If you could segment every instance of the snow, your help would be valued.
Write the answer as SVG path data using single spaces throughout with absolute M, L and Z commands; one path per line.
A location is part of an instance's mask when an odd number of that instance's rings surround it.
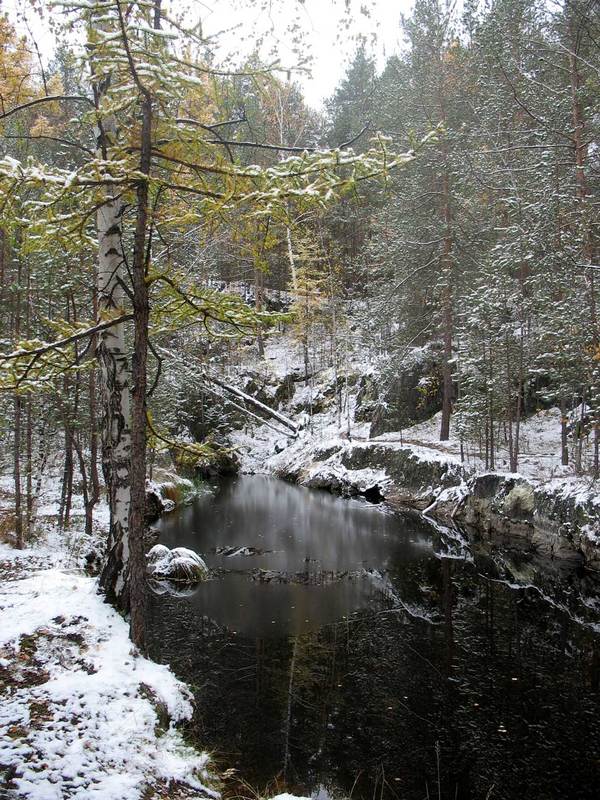
M 428 507 L 424 509 L 423 513 L 425 516 L 437 506 L 444 504 L 452 504 L 452 510 L 449 516 L 453 517 L 461 503 L 467 496 L 469 492 L 465 482 L 461 482 L 458 486 L 452 486 L 442 490 L 436 497 L 433 503 Z
M 307 797 L 297 796 L 292 794 L 286 793 L 281 793 L 270 799 L 273 800 L 311 800 Z
M 341 463 L 343 454 L 352 448 L 380 446 L 390 450 L 400 449 L 410 451 L 411 457 L 422 462 L 440 465 L 462 481 L 460 485 L 449 490 L 431 486 L 427 493 L 436 496 L 435 505 L 444 504 L 452 514 L 468 491 L 467 482 L 471 477 L 491 472 L 474 442 L 461 442 L 453 424 L 449 441 L 439 441 L 441 413 L 401 431 L 385 433 L 371 439 L 369 435 L 370 423 L 355 423 L 354 415 L 359 385 L 357 381 L 351 389 L 346 406 L 338 416 L 331 390 L 336 375 L 325 357 L 320 360 L 317 353 L 310 380 L 302 381 L 304 369 L 302 349 L 289 333 L 269 335 L 265 345 L 265 358 L 252 361 L 245 352 L 243 364 L 232 366 L 228 378 L 231 382 L 249 366 L 271 383 L 293 373 L 295 393 L 284 409 L 298 421 L 300 428 L 296 441 L 264 425 L 249 424 L 244 431 L 233 431 L 231 438 L 244 472 L 295 475 L 301 482 L 312 486 L 337 484 L 341 488 L 352 486 L 360 492 L 377 485 L 384 495 L 391 482 L 384 470 L 349 470 Z M 561 466 L 561 412 L 557 407 L 537 412 L 521 421 L 518 472 L 514 477 L 526 478 L 537 491 L 552 492 L 579 505 L 600 506 L 600 487 L 587 476 L 575 474 L 572 453 L 569 467 Z M 345 369 L 355 377 L 378 374 L 379 362 L 369 358 L 357 340 L 352 342 Z M 510 476 L 510 461 L 507 442 L 499 435 L 496 442 L 495 474 Z M 593 522 L 582 526 L 582 533 L 592 542 L 600 542 L 600 533 Z M 428 346 L 410 349 L 406 360 L 418 362 L 428 356 Z M 312 414 L 298 411 L 317 401 L 324 401 L 325 410 Z M 584 441 L 583 462 L 590 463 L 592 447 L 591 441 Z M 581 407 L 574 412 L 581 415 Z
M 188 548 L 180 547 L 170 549 L 163 545 L 157 544 L 151 548 L 147 555 L 149 572 L 155 577 L 165 577 L 173 580 L 196 581 L 204 579 L 208 573 L 208 569 L 203 559 L 196 553 Z
M 197 790 L 217 796 L 208 786 L 207 756 L 196 752 L 186 745 L 173 724 L 191 718 L 191 692 L 164 667 L 139 656 L 129 639 L 128 625 L 98 594 L 95 578 L 53 567 L 20 580 L 0 583 L 0 609 L 2 616 L 0 639 L 4 669 L 10 663 L 11 675 L 17 674 L 23 660 L 40 671 L 42 680 L 18 682 L 4 697 L 0 707 L 0 763 L 16 768 L 16 796 L 38 800 L 59 800 L 64 797 L 109 800 L 141 797 L 145 788 L 159 781 L 178 780 Z M 157 731 L 157 703 L 165 706 L 172 722 L 162 736 Z M 23 636 L 35 636 L 35 658 L 24 649 Z
M 166 666 L 155 664 L 140 655 L 129 639 L 129 624 L 103 600 L 95 579 L 82 572 L 86 553 L 107 535 L 108 509 L 103 501 L 94 511 L 95 532 L 91 539 L 82 532 L 83 508 L 81 497 L 74 496 L 70 530 L 59 531 L 56 525 L 60 496 L 60 457 L 49 463 L 42 478 L 38 500 L 35 539 L 21 552 L 0 541 L 0 766 L 16 770 L 11 797 L 35 800 L 89 799 L 116 800 L 141 798 L 148 787 L 164 788 L 171 781 L 181 782 L 190 796 L 207 795 L 216 797 L 206 755 L 188 746 L 175 725 L 191 717 L 191 693 Z M 0 507 L 5 510 L 11 507 L 12 476 L 0 474 Z M 166 730 L 159 725 L 165 718 L 162 707 L 170 718 Z
M 520 449 L 518 474 L 536 483 L 546 483 L 559 476 L 561 480 L 568 475 L 575 477 L 572 468 L 565 469 L 561 467 L 560 432 L 560 410 L 556 408 L 541 411 L 528 418 L 522 420 L 520 436 Z M 449 441 L 440 442 L 439 433 L 441 413 L 438 413 L 427 421 L 412 426 L 402 431 L 402 440 L 411 446 L 414 444 L 428 447 L 431 451 L 451 455 L 460 460 L 460 440 L 452 431 Z M 485 468 L 484 461 L 473 446 L 467 443 L 464 448 L 466 465 L 476 471 L 481 473 Z M 506 475 L 509 471 L 509 457 L 507 444 L 500 439 L 497 443 L 496 471 Z M 373 441 L 392 441 L 400 438 L 400 432 L 383 434 Z

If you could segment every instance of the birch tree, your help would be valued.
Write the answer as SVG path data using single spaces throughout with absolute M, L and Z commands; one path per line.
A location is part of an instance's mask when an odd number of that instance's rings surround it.
M 80 63 L 89 80 L 89 90 L 81 95 L 42 96 L 38 102 L 76 105 L 96 135 L 96 151 L 72 168 L 56 168 L 53 164 L 7 158 L 0 162 L 0 181 L 4 197 L 33 193 L 25 203 L 28 225 L 37 233 L 39 247 L 63 247 L 76 254 L 95 246 L 98 252 L 98 317 L 63 327 L 63 336 L 54 340 L 28 340 L 0 357 L 3 386 L 31 391 L 72 367 L 76 343 L 96 338 L 101 369 L 103 404 L 103 461 L 111 510 L 109 553 L 102 580 L 108 596 L 122 609 L 130 611 L 132 639 L 143 648 L 144 553 L 148 352 L 153 339 L 193 324 L 201 324 L 210 335 L 249 334 L 269 324 L 273 316 L 247 307 L 242 300 L 195 286 L 193 280 L 169 270 L 159 254 L 169 250 L 169 239 L 212 220 L 212 225 L 228 225 L 242 216 L 284 226 L 289 202 L 301 210 L 324 204 L 363 181 L 381 177 L 414 159 L 415 153 L 391 154 L 387 139 L 378 135 L 366 151 L 357 155 L 351 148 L 325 151 L 285 147 L 286 158 L 269 167 L 239 164 L 231 153 L 236 143 L 220 133 L 232 121 L 220 118 L 210 82 L 215 68 L 186 54 L 205 47 L 201 35 L 165 15 L 158 0 L 149 5 L 112 2 L 63 3 L 74 28 L 86 37 Z M 7 112 L 13 115 L 25 110 L 23 103 Z M 256 145 L 277 149 L 277 142 Z

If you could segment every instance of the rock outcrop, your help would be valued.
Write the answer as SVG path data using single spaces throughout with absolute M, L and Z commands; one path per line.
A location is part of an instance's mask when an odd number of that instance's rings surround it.
M 595 569 L 600 569 L 600 502 L 595 495 L 582 489 L 580 484 L 564 482 L 538 485 L 517 474 L 488 473 L 476 475 L 454 458 L 425 447 L 377 442 L 351 443 L 338 440 L 319 445 L 299 457 L 286 459 L 286 452 L 282 453 L 275 470 L 280 477 L 314 488 L 320 488 L 346 496 L 362 495 L 371 500 L 384 500 L 393 507 L 417 509 L 446 524 L 458 525 L 471 541 L 484 539 L 520 550 L 535 551 L 549 557 L 576 559 Z
M 164 578 L 174 582 L 189 583 L 198 583 L 208 578 L 208 569 L 202 558 L 194 551 L 181 547 L 170 549 L 163 545 L 157 543 L 147 554 L 148 573 L 154 578 Z
M 361 421 L 371 421 L 370 435 L 374 437 L 387 432 L 398 431 L 429 418 L 440 410 L 442 400 L 440 358 L 431 348 L 414 348 L 407 356 L 405 361 L 394 375 L 381 381 L 383 385 L 376 390 L 365 385 L 365 402 L 358 404 Z M 370 415 L 365 413 L 368 408 Z

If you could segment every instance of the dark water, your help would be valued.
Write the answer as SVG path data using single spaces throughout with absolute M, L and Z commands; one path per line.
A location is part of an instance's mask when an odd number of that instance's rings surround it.
M 148 632 L 152 657 L 167 663 L 195 689 L 199 703 L 189 733 L 214 754 L 218 765 L 237 769 L 228 791 L 231 795 L 252 796 L 242 781 L 262 792 L 287 790 L 304 795 L 396 800 L 498 798 L 509 800 L 600 799 L 600 604 L 596 577 L 573 565 L 483 551 L 472 555 L 444 532 L 416 516 L 395 515 L 362 502 L 348 501 L 262 477 L 241 477 L 161 522 L 161 541 L 169 546 L 187 546 L 202 554 L 215 576 L 185 597 L 150 594 Z

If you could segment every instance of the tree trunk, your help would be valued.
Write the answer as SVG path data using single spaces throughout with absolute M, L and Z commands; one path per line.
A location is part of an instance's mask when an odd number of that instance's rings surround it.
M 581 100 L 579 95 L 583 81 L 580 73 L 578 52 L 579 40 L 573 13 L 569 19 L 569 69 L 571 88 L 573 131 L 573 140 L 575 152 L 575 166 L 576 192 L 580 207 L 580 213 L 584 228 L 583 235 L 584 239 L 583 251 L 590 320 L 590 330 L 593 353 L 599 352 L 600 344 L 600 336 L 597 312 L 595 280 L 595 267 L 598 251 L 590 220 L 590 201 L 585 169 L 589 154 L 588 145 L 590 135 L 587 129 Z M 594 455 L 593 466 L 594 476 L 598 477 L 600 470 L 599 456 L 600 450 L 599 412 L 597 408 L 592 408 L 592 417 L 594 432 Z M 591 383 L 597 383 L 599 368 L 595 362 L 592 366 Z M 592 394 L 589 405 L 597 405 L 598 401 Z M 577 445 L 581 451 L 581 438 Z M 578 468 L 583 468 L 580 462 Z M 582 460 L 579 454 L 578 461 Z
M 262 272 L 259 268 L 255 268 L 255 308 L 257 312 L 261 312 L 263 308 L 262 299 Z M 264 356 L 264 339 L 261 326 L 258 324 L 257 331 L 257 348 L 258 354 L 262 359 Z
M 292 286 L 294 297 L 296 297 L 298 289 L 294 254 L 293 254 L 291 230 L 288 224 L 286 226 L 286 237 L 288 261 L 289 262 Z
M 26 499 L 26 532 L 28 540 L 31 537 L 33 524 L 33 506 L 34 502 L 33 489 L 33 445 L 32 422 L 32 399 L 30 394 L 26 402 Z
M 569 462 L 568 450 L 567 427 L 567 420 L 566 403 L 564 397 L 561 397 L 560 403 L 561 419 L 561 463 L 563 466 L 567 466 Z
M 93 528 L 93 510 L 100 498 L 100 484 L 98 470 L 98 436 L 96 390 L 96 369 L 91 369 L 89 374 L 88 391 L 89 419 L 90 419 L 89 442 L 90 458 L 89 477 L 90 491 L 87 503 L 85 507 L 85 529 L 86 535 L 91 535 Z M 95 283 L 92 296 L 94 319 L 98 319 L 97 268 L 94 272 Z M 94 336 L 91 346 L 91 351 L 95 353 L 97 346 L 97 337 Z
M 130 588 L 131 610 L 130 636 L 139 649 L 145 650 L 145 550 L 144 543 L 146 502 L 147 392 L 147 370 L 148 332 L 150 308 L 146 277 L 151 253 L 151 238 L 152 222 L 149 218 L 149 176 L 151 171 L 153 100 L 150 92 L 134 76 L 143 96 L 139 171 L 143 177 L 138 183 L 136 218 L 132 272 L 134 323 L 134 347 L 132 369 L 132 425 L 131 500 L 129 527 L 131 546 Z M 153 28 L 159 29 L 161 17 L 161 0 L 154 0 Z
M 581 474 L 583 467 L 582 460 L 583 438 L 583 434 L 584 426 L 583 422 L 584 418 L 586 402 L 586 394 L 585 390 L 582 392 L 580 418 L 574 423 L 575 427 L 575 470 L 576 474 Z
M 63 420 L 65 448 L 65 455 L 60 506 L 59 504 L 58 524 L 59 528 L 63 529 L 69 526 L 72 501 L 73 473 L 73 432 L 65 412 Z M 65 394 L 68 390 L 69 383 L 65 380 Z
M 29 392 L 26 402 L 26 431 L 25 436 L 26 458 L 26 533 L 28 541 L 32 536 L 33 513 L 33 452 L 32 413 L 32 396 Z M 28 338 L 31 336 L 31 267 L 27 261 L 26 274 L 26 334 Z
M 522 412 L 522 389 L 519 385 L 516 402 L 515 423 L 514 433 L 513 452 L 511 462 L 511 472 L 516 473 L 518 470 L 518 466 L 520 447 L 520 431 Z
M 445 285 L 442 298 L 443 310 L 443 359 L 442 374 L 443 380 L 442 413 L 440 436 L 441 441 L 449 440 L 450 428 L 450 419 L 452 411 L 452 395 L 453 391 L 451 362 L 452 356 L 453 322 L 452 297 L 452 220 L 450 202 L 450 182 L 447 170 L 443 175 L 442 184 L 443 208 L 443 218 L 445 230 L 441 263 L 441 270 L 445 280 Z M 447 161 L 447 153 L 444 145 L 444 157 Z
M 125 325 L 121 323 L 99 333 L 97 352 L 100 369 L 103 403 L 102 444 L 102 464 L 110 512 L 110 528 L 107 560 L 100 581 L 108 599 L 124 611 L 129 609 L 128 583 L 129 557 L 130 458 L 131 448 L 129 381 L 129 367 L 125 339 Z M 120 282 L 124 276 L 124 260 L 121 241 L 121 219 L 124 209 L 123 201 L 116 191 L 109 190 L 104 205 L 98 210 L 97 221 L 99 249 L 98 274 L 98 309 L 100 315 L 118 314 L 123 307 L 123 290 Z M 115 124 L 109 120 L 104 123 L 105 131 Z
M 132 437 L 130 478 L 131 482 L 131 499 L 129 529 L 131 550 L 130 585 L 130 634 L 134 643 L 143 651 L 145 647 L 145 559 L 144 536 L 145 531 L 147 412 L 146 404 L 149 309 L 148 287 L 146 278 L 150 247 L 148 229 L 150 224 L 148 212 L 149 196 L 149 183 L 147 177 L 150 173 L 152 144 L 152 95 L 140 85 L 143 95 L 140 163 L 139 170 L 144 177 L 138 182 L 136 218 L 132 272 L 134 323 L 134 345 L 132 365 Z M 155 0 L 155 27 L 160 27 L 160 0 Z
M 62 413 L 64 433 L 65 455 L 61 496 L 58 519 L 59 528 L 65 529 L 69 526 L 72 501 L 73 477 L 74 462 L 73 457 L 73 443 L 74 433 L 71 420 L 77 419 L 77 405 L 75 401 L 72 409 L 60 403 Z M 71 397 L 72 383 L 67 373 L 63 379 L 63 398 L 67 399 Z M 71 310 L 69 300 L 67 296 L 66 311 L 66 321 L 71 320 Z
M 450 287 L 448 286 L 445 292 L 446 296 L 444 302 L 443 361 L 442 373 L 443 381 L 442 412 L 440 435 L 440 441 L 446 441 L 449 439 L 450 429 L 450 421 L 452 409 L 452 371 L 451 367 L 452 351 L 452 315 L 450 293 Z
M 6 262 L 5 255 L 6 251 L 5 244 L 6 236 L 3 229 L 0 226 L 0 304 L 3 304 L 5 292 L 6 274 Z M 4 329 L 0 326 L 0 334 Z
M 443 366 L 442 370 L 443 382 L 442 411 L 440 434 L 440 440 L 445 441 L 449 439 L 450 429 L 450 419 L 452 411 L 452 369 L 451 365 L 452 355 L 453 323 L 452 297 L 453 293 L 452 281 L 453 277 L 452 263 L 453 229 L 450 186 L 450 168 L 448 154 L 448 144 L 446 139 L 442 137 L 441 146 L 443 162 L 443 167 L 441 191 L 442 201 L 441 213 L 444 232 L 443 237 L 443 247 L 440 262 L 440 271 L 445 280 L 445 284 L 442 301 L 443 305 Z M 446 105 L 447 91 L 444 56 L 441 47 L 437 54 L 439 75 L 438 98 L 441 122 L 446 125 L 447 117 Z
M 14 399 L 14 411 L 15 415 L 13 461 L 13 470 L 15 501 L 15 525 L 16 545 L 19 550 L 24 547 L 23 526 L 21 480 L 21 438 L 22 396 L 15 392 Z M 21 263 L 19 258 L 17 265 L 17 280 L 14 327 L 15 340 L 19 340 L 21 333 L 20 326 L 21 304 Z
M 21 479 L 20 463 L 21 461 L 21 423 L 22 399 L 20 395 L 15 394 L 14 402 L 15 412 L 14 437 L 14 453 L 13 470 L 15 501 L 15 524 L 16 546 L 19 550 L 24 548 L 22 506 Z
M 85 510 L 85 531 L 87 535 L 91 535 L 93 526 L 93 510 L 100 498 L 100 486 L 98 470 L 98 441 L 96 401 L 96 381 L 95 370 L 90 371 L 89 386 L 89 403 L 90 425 L 90 486 L 91 490 Z

